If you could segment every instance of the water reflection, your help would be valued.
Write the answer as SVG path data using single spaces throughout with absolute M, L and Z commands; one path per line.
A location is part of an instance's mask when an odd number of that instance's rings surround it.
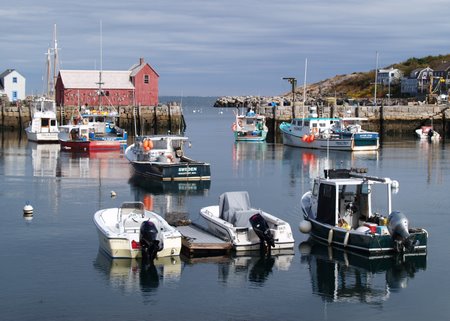
M 273 145 L 269 145 L 265 142 L 236 142 L 233 144 L 232 157 L 232 163 L 234 176 L 243 177 L 248 175 L 251 177 L 261 177 L 265 175 L 266 160 L 275 158 Z
M 313 293 L 321 296 L 324 301 L 331 302 L 364 303 L 378 305 L 389 299 L 391 293 L 407 287 L 409 280 L 413 278 L 418 271 L 426 269 L 426 255 L 408 256 L 390 256 L 368 257 L 326 246 L 315 241 L 310 240 L 300 244 L 301 258 L 302 264 L 307 264 L 310 272 L 312 289 Z
M 246 283 L 249 282 L 255 285 L 261 285 L 267 281 L 272 274 L 278 271 L 288 271 L 294 258 L 294 250 L 283 250 L 281 251 L 274 251 L 273 255 L 262 255 L 257 251 L 234 254 L 235 255 L 207 257 L 192 257 L 188 258 L 183 256 L 183 260 L 190 264 L 203 263 L 213 263 L 218 265 L 218 279 L 222 282 L 230 286 L 241 286 Z
M 57 177 L 57 164 L 59 159 L 60 151 L 60 144 L 38 144 L 34 142 L 29 142 L 28 144 L 31 149 L 32 161 L 33 172 L 33 176 L 44 177 Z
M 209 191 L 210 185 L 210 181 L 165 182 L 147 179 L 137 175 L 132 175 L 128 181 L 135 201 L 139 201 L 144 203 L 146 209 L 157 213 L 164 217 L 169 224 L 174 225 L 183 225 L 189 222 L 189 212 L 187 208 L 187 198 L 192 195 L 203 196 Z
M 444 160 L 448 157 L 446 157 L 445 144 L 439 142 L 430 142 L 427 140 L 417 140 L 416 143 L 420 152 L 419 157 L 422 162 L 425 163 L 426 169 L 426 181 L 429 185 L 434 180 L 439 183 L 442 183 L 443 173 L 446 169 Z
M 112 288 L 117 290 L 124 294 L 129 294 L 137 292 L 141 292 L 147 294 L 151 294 L 155 292 L 161 283 L 177 282 L 181 279 L 182 265 L 181 257 L 167 257 L 155 259 L 154 264 L 147 264 L 140 259 L 113 259 L 107 256 L 100 249 L 94 262 L 95 269 L 104 275 L 105 279 Z
M 323 170 L 329 168 L 344 168 L 367 167 L 367 162 L 378 162 L 379 156 L 379 151 L 364 151 L 352 152 L 344 151 L 307 149 L 284 146 L 283 151 L 283 159 L 290 162 L 289 171 L 289 176 L 293 182 L 296 178 L 311 179 L 323 174 Z
M 106 151 L 104 152 L 77 153 L 63 152 L 60 153 L 60 160 L 58 163 L 58 169 L 57 171 L 60 175 L 60 177 L 85 178 L 97 178 L 120 179 L 126 180 L 129 176 L 130 170 L 126 169 L 129 163 L 123 158 L 123 154 L 117 151 Z M 124 166 L 120 170 L 119 169 L 120 166 Z

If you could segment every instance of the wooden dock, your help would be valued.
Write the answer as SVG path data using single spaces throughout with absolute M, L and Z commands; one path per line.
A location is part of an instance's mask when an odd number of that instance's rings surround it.
M 230 252 L 232 248 L 232 244 L 217 237 L 213 235 L 208 232 L 202 227 L 195 224 L 191 224 L 186 226 L 178 226 L 177 228 L 183 236 L 182 239 L 183 253 L 189 256 L 212 255 L 221 255 Z

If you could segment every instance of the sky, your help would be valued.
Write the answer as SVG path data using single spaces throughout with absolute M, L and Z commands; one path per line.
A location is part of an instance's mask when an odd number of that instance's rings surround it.
M 340 0 L 221 0 L 107 0 L 4 0 L 0 8 L 2 31 L 0 35 L 0 72 L 14 68 L 26 78 L 28 94 L 41 94 L 45 91 L 46 57 L 47 49 L 53 45 L 53 31 L 56 24 L 60 69 L 77 69 L 127 70 L 142 57 L 159 73 L 159 96 L 221 96 L 246 95 L 273 96 L 291 91 L 290 84 L 282 77 L 295 77 L 300 87 L 304 82 L 313 83 L 338 75 L 375 70 L 377 59 L 380 68 L 409 59 L 450 53 L 450 23 L 447 0 Z

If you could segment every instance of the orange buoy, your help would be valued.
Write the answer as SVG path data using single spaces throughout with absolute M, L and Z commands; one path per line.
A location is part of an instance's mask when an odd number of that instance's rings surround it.
M 313 142 L 315 139 L 314 133 L 313 135 L 312 133 L 309 137 L 309 142 Z
M 233 123 L 232 127 L 232 131 L 236 131 L 237 128 L 236 123 Z
M 151 210 L 149 211 L 153 210 L 153 199 L 152 195 L 147 195 L 149 194 L 145 195 L 143 200 L 144 206 L 144 208 L 147 210 Z
M 307 142 L 308 138 L 308 135 L 305 134 L 302 138 L 303 143 L 304 142 Z
M 148 139 L 146 139 L 143 141 L 143 146 L 145 150 L 149 145 L 149 143 Z
M 153 142 L 151 139 L 148 139 L 148 145 L 149 149 L 152 149 L 154 147 Z

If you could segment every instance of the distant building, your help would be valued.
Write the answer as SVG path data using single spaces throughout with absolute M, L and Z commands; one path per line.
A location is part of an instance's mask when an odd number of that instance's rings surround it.
M 449 79 L 450 77 L 449 72 L 450 74 L 450 62 L 443 62 L 435 68 L 433 72 L 433 77 L 436 78 L 440 78 L 445 79 L 447 84 L 448 84 Z
M 10 102 L 14 102 L 25 99 L 26 80 L 24 76 L 23 76 L 17 71 L 13 69 L 8 69 L 0 74 L 0 94 L 6 94 Z
M 377 83 L 385 85 L 394 84 L 398 83 L 403 75 L 402 76 L 402 72 L 398 69 L 391 68 L 389 69 L 380 69 L 378 70 L 377 79 Z
M 419 68 L 415 69 L 410 73 L 408 77 L 403 77 L 401 80 L 401 94 L 407 94 L 414 95 L 428 93 L 429 91 L 430 81 L 433 75 L 433 70 L 429 67 L 424 68 Z
M 57 106 L 79 106 L 83 105 L 94 106 L 131 106 L 135 105 L 150 106 L 158 105 L 158 86 L 159 76 L 153 68 L 140 57 L 139 63 L 132 66 L 129 70 L 125 71 L 73 70 L 60 70 L 56 83 L 55 90 L 55 98 Z
M 438 88 L 440 93 L 448 93 L 448 89 L 450 86 L 450 62 L 442 62 L 441 64 L 434 69 L 433 76 L 434 80 L 433 84 L 433 88 Z

